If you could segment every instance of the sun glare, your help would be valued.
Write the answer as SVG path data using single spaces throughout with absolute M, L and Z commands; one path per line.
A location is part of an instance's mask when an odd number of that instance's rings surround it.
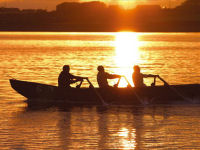
M 125 75 L 129 81 L 129 82 L 133 80 L 131 78 L 133 69 L 132 69 L 134 65 L 139 64 L 140 57 L 139 48 L 140 44 L 138 40 L 137 34 L 133 32 L 120 32 L 116 34 L 115 45 L 116 56 L 115 57 L 115 62 L 117 66 L 116 72 L 119 74 Z M 127 84 L 123 79 L 120 85 L 121 86 L 126 86 Z
M 124 149 L 135 149 L 136 147 L 136 140 L 135 142 L 136 137 L 135 130 L 131 131 L 130 131 L 126 128 L 122 128 L 119 133 L 120 138 L 121 137 L 120 141 L 119 141 L 121 145 L 122 145 Z
M 122 8 L 127 9 L 132 9 L 134 7 L 135 1 L 133 0 L 121 0 L 117 2 L 119 3 L 119 4 Z
M 98 0 L 105 3 L 109 5 L 118 5 L 122 7 L 124 9 L 131 9 L 135 7 L 136 5 L 137 0 Z M 95 0 L 78 0 L 81 2 L 90 2 Z

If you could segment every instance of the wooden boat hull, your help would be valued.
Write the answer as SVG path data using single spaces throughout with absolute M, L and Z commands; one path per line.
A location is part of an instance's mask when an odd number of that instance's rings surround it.
M 116 88 L 112 87 L 104 89 L 98 88 L 94 88 L 100 95 L 106 103 L 116 105 L 128 105 L 161 104 L 187 103 L 193 103 L 193 102 L 197 103 L 200 98 L 200 84 L 188 84 L 186 85 L 181 85 L 161 86 L 146 87 L 138 88 Z M 85 105 L 102 105 L 102 100 L 98 97 L 93 88 L 59 88 L 56 86 L 49 85 L 32 82 L 22 81 L 18 80 L 10 79 L 10 83 L 13 89 L 28 99 L 28 102 L 35 103 L 43 104 L 47 103 L 50 104 Z M 179 94 L 184 95 L 185 99 L 179 95 Z M 171 89 L 176 89 L 177 92 Z

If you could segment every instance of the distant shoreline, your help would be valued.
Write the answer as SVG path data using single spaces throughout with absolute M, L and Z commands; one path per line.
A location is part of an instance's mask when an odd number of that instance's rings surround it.
M 35 32 L 117 32 L 122 31 L 145 32 L 200 32 L 200 4 L 195 0 L 187 0 L 175 8 L 162 8 L 158 5 L 138 5 L 135 9 L 125 10 L 116 5 L 108 6 L 104 3 L 99 1 L 85 2 L 81 3 L 75 2 L 64 2 L 56 6 L 56 10 L 49 12 L 45 10 L 35 9 L 29 9 L 21 10 L 17 8 L 0 8 L 0 31 L 4 31 Z
M 80 31 L 74 30 L 0 30 L 0 32 L 131 32 L 146 33 L 160 33 L 158 32 L 166 33 L 170 32 L 175 33 L 188 33 L 186 32 L 191 33 L 193 33 L 200 32 L 200 30 L 194 31 L 174 31 L 176 30 L 170 31 L 139 31 L 129 30 L 125 30 L 111 31 L 113 30 L 107 31 L 108 30 L 104 31 L 103 30 L 101 31 L 97 30 L 99 31 L 91 30 L 93 31 L 83 30 L 78 30 Z

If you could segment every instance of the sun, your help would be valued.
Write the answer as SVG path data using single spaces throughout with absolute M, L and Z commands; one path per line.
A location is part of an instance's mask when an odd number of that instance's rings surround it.
M 140 52 L 139 50 L 140 44 L 137 33 L 131 32 L 117 32 L 115 38 L 115 54 L 116 52 L 115 58 L 115 62 L 117 67 L 115 71 L 116 71 L 116 73 L 124 75 L 128 78 L 129 82 L 133 80 L 132 79 L 133 66 L 137 64 L 137 65 L 140 64 Z
M 134 6 L 135 2 L 134 0 L 118 0 L 118 3 L 122 8 L 127 9 L 132 9 L 135 5 Z
M 98 0 L 105 3 L 109 5 L 118 5 L 122 7 L 124 9 L 131 9 L 135 7 L 136 3 L 137 0 Z M 78 0 L 81 2 L 90 2 L 95 0 Z
M 115 60 L 118 66 L 125 67 L 125 66 L 129 66 L 140 63 L 139 62 L 139 48 L 140 44 L 137 37 L 137 34 L 133 32 L 120 32 L 116 34 L 115 41 L 116 58 Z

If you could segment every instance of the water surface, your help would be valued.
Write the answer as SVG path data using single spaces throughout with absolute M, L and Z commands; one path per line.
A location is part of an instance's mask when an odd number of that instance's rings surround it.
M 64 64 L 70 64 L 72 74 L 89 77 L 93 84 L 97 87 L 96 78 L 97 71 L 96 69 L 98 65 L 103 65 L 108 72 L 126 75 L 131 83 L 132 66 L 136 64 L 141 66 L 143 73 L 158 74 L 171 84 L 181 84 L 200 83 L 200 33 L 133 33 L 129 32 L 125 33 L 82 33 L 50 32 L 0 32 L 0 103 L 0 149 L 25 149 L 29 150 L 40 149 L 139 149 L 200 149 L 200 121 L 200 105 L 151 106 L 138 107 L 128 106 L 112 106 L 106 109 L 100 107 L 46 108 L 31 108 L 24 102 L 25 98 L 16 93 L 9 85 L 8 79 L 12 77 L 17 79 L 57 85 L 57 77 Z M 153 81 L 149 79 L 145 81 L 148 86 Z M 118 81 L 108 81 L 112 85 Z M 126 86 L 124 81 L 120 86 Z M 83 86 L 89 86 L 85 82 Z

